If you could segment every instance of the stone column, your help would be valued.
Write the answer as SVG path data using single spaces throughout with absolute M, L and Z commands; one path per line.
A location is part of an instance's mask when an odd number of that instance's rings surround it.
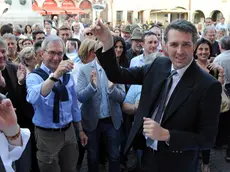
M 168 23 L 172 22 L 171 21 L 171 15 L 172 14 L 168 13 Z
M 108 5 L 108 15 L 107 13 L 108 17 L 107 15 L 108 21 L 114 22 L 112 20 L 112 6 L 111 2 L 112 4 L 111 0 L 109 0 L 107 1 Z
M 137 23 L 136 22 L 138 18 L 138 11 L 133 11 L 133 23 Z
M 147 22 L 145 21 L 149 21 L 150 17 L 150 11 L 152 10 L 145 10 L 143 16 L 143 24 Z
M 122 22 L 123 20 L 126 25 L 127 23 L 127 10 L 123 10 Z

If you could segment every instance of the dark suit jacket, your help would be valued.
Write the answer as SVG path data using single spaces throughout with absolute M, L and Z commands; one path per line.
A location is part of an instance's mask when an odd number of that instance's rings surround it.
M 126 51 L 126 56 L 128 59 L 129 64 L 131 60 L 135 57 L 143 53 L 143 50 L 140 50 L 142 51 L 138 54 L 135 53 L 132 49 L 133 48 L 131 48 Z
M 14 107 L 15 109 L 16 107 L 16 111 L 18 122 L 21 128 L 22 127 L 33 129 L 32 120 L 33 113 L 34 113 L 32 105 L 30 104 L 26 101 L 26 97 L 27 93 L 26 92 L 26 87 L 24 83 L 24 85 L 20 85 L 18 84 L 17 73 L 18 66 L 13 63 L 8 61 L 4 70 L 2 73 L 3 77 L 5 78 L 6 84 L 6 89 L 0 87 L 0 92 L 4 94 L 6 94 L 6 90 L 8 92 L 7 95 L 7 97 L 11 100 Z
M 158 163 L 159 167 L 163 172 L 169 170 L 185 172 L 189 171 L 193 172 L 198 161 L 198 150 L 205 148 L 211 148 L 214 144 L 217 131 L 221 100 L 221 84 L 213 77 L 198 67 L 194 60 L 180 80 L 171 96 L 163 117 L 161 124 L 162 127 L 168 129 L 170 133 L 170 142 L 169 146 L 163 141 L 158 141 Z M 161 88 L 165 80 L 170 73 L 172 64 L 169 58 L 165 57 L 158 57 L 152 64 L 140 67 L 130 68 L 129 69 L 121 68 L 117 65 L 113 49 L 108 50 L 107 52 L 101 53 L 101 48 L 97 52 L 97 56 L 109 79 L 114 83 L 135 84 L 142 84 L 142 93 L 137 113 L 125 147 L 125 153 L 127 153 L 133 142 L 136 137 L 140 136 L 143 138 L 142 130 L 143 126 L 143 117 L 151 117 L 152 112 Z

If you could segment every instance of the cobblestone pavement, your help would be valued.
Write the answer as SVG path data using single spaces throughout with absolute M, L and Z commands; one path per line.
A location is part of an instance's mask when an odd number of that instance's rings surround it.
M 219 150 L 214 149 L 211 151 L 210 164 L 211 172 L 230 172 L 230 163 L 227 163 L 225 160 L 225 151 L 227 150 L 223 149 L 219 149 Z M 80 172 L 87 172 L 88 168 L 87 170 L 86 154 L 84 160 L 84 161 Z M 107 170 L 101 170 L 101 172 L 105 172 Z

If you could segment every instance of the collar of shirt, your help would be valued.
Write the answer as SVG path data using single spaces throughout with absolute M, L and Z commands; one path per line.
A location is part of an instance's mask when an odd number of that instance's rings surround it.
M 42 62 L 41 67 L 39 67 L 47 73 L 50 74 L 52 73 L 50 69 Z
M 180 78 L 182 78 L 183 75 L 188 68 L 190 66 L 193 61 L 193 58 L 190 63 L 184 67 L 180 69 L 178 69 L 176 70 Z M 174 66 L 173 68 L 173 63 L 171 66 L 171 71 L 175 70 Z
M 96 67 L 98 71 L 101 71 L 102 69 L 101 65 L 96 61 Z
M 144 53 L 140 55 L 139 56 L 140 61 L 143 61 L 144 63 Z
M 220 53 L 222 54 L 219 55 L 224 54 L 229 54 L 230 52 L 230 50 L 226 50 Z

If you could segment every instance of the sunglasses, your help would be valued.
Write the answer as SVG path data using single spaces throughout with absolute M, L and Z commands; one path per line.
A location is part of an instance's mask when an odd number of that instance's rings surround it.
M 89 32 L 85 34 L 88 36 L 92 36 L 94 34 Z

